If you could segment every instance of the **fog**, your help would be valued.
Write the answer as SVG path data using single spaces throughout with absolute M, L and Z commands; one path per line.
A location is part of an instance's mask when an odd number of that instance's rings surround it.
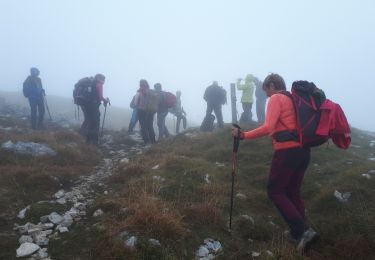
M 271 72 L 278 73 L 283 76 L 289 89 L 294 80 L 306 80 L 313 81 L 324 90 L 329 98 L 341 104 L 352 126 L 375 131 L 374 109 L 375 87 L 373 77 L 375 70 L 375 15 L 375 2 L 370 0 L 352 1 L 341 0 L 323 1 L 303 1 L 197 0 L 181 1 L 171 0 L 145 1 L 105 0 L 100 1 L 88 0 L 31 0 L 25 1 L 1 0 L 0 5 L 0 55 L 0 90 L 21 91 L 22 83 L 33 66 L 39 68 L 42 81 L 47 94 L 71 97 L 74 84 L 81 77 L 102 73 L 107 76 L 104 92 L 115 106 L 128 107 L 141 79 L 147 79 L 151 86 L 159 81 L 166 91 L 182 90 L 182 103 L 187 113 L 188 120 L 200 123 L 204 116 L 206 106 L 203 96 L 205 88 L 214 80 L 227 89 L 229 97 L 229 84 L 237 79 L 251 73 L 261 79 Z M 224 121 L 231 122 L 230 104 L 223 107 Z

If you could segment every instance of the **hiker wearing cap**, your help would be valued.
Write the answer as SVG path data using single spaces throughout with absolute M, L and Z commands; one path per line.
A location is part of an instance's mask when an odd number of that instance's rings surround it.
M 156 83 L 155 85 L 154 83 L 154 88 L 159 94 L 159 99 L 160 97 L 157 113 L 157 124 L 159 133 L 159 137 L 158 140 L 160 140 L 165 137 L 165 138 L 169 137 L 169 132 L 165 124 L 166 118 L 168 114 L 168 107 L 164 99 L 166 98 L 165 92 L 162 91 L 162 87 L 160 83 Z
M 246 132 L 242 132 L 237 128 L 232 128 L 232 136 L 250 140 L 264 136 L 271 135 L 275 152 L 273 156 L 271 166 L 267 188 L 268 196 L 279 211 L 289 227 L 290 231 L 286 233 L 287 239 L 295 244 L 298 250 L 303 250 L 307 244 L 311 242 L 318 234 L 306 224 L 305 217 L 305 209 L 303 200 L 300 194 L 300 189 L 305 173 L 310 161 L 310 148 L 301 146 L 298 139 L 282 137 L 284 135 L 290 133 L 297 129 L 297 121 L 292 99 L 281 93 L 286 91 L 285 83 L 282 77 L 277 74 L 271 74 L 264 79 L 263 88 L 269 98 L 266 117 L 264 124 L 253 130 Z
M 30 106 L 31 112 L 31 125 L 32 129 L 44 129 L 43 123 L 45 110 L 44 103 L 45 90 L 43 89 L 41 80 L 39 76 L 41 72 L 36 68 L 30 68 L 30 75 L 26 79 L 23 84 L 23 93 L 26 98 L 28 98 Z
M 105 81 L 105 76 L 102 74 L 96 74 L 94 78 L 89 78 L 90 82 L 89 83 L 89 87 L 92 94 L 85 102 L 80 105 L 84 115 L 84 122 L 82 125 L 81 130 L 86 136 L 86 142 L 89 144 L 98 145 L 99 140 L 100 118 L 100 110 L 99 110 L 101 103 L 106 107 L 109 102 L 109 98 L 103 98 L 103 89 Z
M 145 79 L 140 80 L 140 85 L 138 90 L 135 96 L 135 105 L 137 109 L 138 113 L 138 117 L 141 129 L 141 134 L 145 144 L 152 144 L 156 142 L 155 137 L 155 133 L 153 127 L 154 114 L 155 114 L 158 108 L 159 104 L 159 94 L 155 91 L 150 89 L 148 82 Z
M 214 111 L 217 120 L 218 126 L 219 128 L 223 128 L 224 122 L 223 123 L 222 109 L 222 105 L 226 104 L 227 102 L 225 89 L 220 86 L 219 86 L 217 81 L 214 81 L 211 85 L 206 88 L 204 95 L 204 99 L 207 103 L 206 115 L 202 124 L 203 128 L 202 129 L 210 128 L 209 126 L 205 127 L 207 121 L 208 123 L 212 117 L 212 112 Z
M 262 87 L 263 83 L 257 78 L 254 78 L 254 83 L 256 87 L 255 91 L 256 103 L 256 109 L 257 119 L 259 124 L 263 124 L 265 120 L 265 106 L 267 98 L 266 92 L 265 92 Z
M 243 113 L 241 114 L 240 121 L 246 123 L 250 123 L 252 120 L 252 111 L 251 113 L 253 103 L 254 83 L 254 76 L 250 74 L 248 74 L 245 79 L 245 80 L 244 84 L 241 84 L 242 79 L 240 77 L 237 81 L 237 89 L 242 91 L 242 94 L 241 101 L 243 109 Z

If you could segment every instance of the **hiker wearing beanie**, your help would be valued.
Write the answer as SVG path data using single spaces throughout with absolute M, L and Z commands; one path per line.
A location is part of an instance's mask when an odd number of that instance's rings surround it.
M 26 79 L 23 84 L 23 93 L 26 98 L 28 98 L 30 106 L 31 112 L 31 125 L 32 129 L 44 129 L 43 123 L 45 111 L 44 102 L 45 90 L 43 89 L 41 80 L 39 76 L 40 72 L 37 68 L 30 68 L 30 75 Z
M 182 105 L 181 100 L 181 96 L 182 92 L 179 90 L 177 91 L 176 92 L 176 103 L 174 107 L 173 108 L 173 113 L 176 117 L 176 134 L 179 134 L 181 121 L 182 120 L 184 130 L 185 128 L 186 130 L 187 124 L 186 113 L 183 108 Z
M 157 124 L 159 133 L 159 137 L 158 140 L 160 140 L 165 137 L 165 138 L 169 137 L 169 132 L 167 128 L 165 123 L 167 115 L 168 115 L 168 107 L 166 104 L 165 100 L 166 96 L 165 97 L 165 92 L 162 91 L 162 87 L 160 83 L 157 83 L 153 85 L 155 90 L 159 95 L 159 103 L 157 113 Z
M 159 95 L 155 92 L 150 90 L 149 84 L 145 79 L 140 80 L 140 85 L 138 90 L 135 96 L 135 105 L 137 109 L 139 121 L 141 129 L 141 134 L 145 144 L 154 143 L 156 142 L 155 137 L 153 126 L 154 115 L 158 109 L 159 101 Z
M 269 199 L 272 201 L 289 227 L 290 231 L 286 233 L 287 239 L 295 244 L 300 252 L 317 236 L 316 232 L 306 224 L 305 217 L 305 209 L 303 200 L 300 194 L 300 189 L 305 173 L 310 161 L 310 148 L 301 147 L 298 139 L 291 136 L 285 136 L 297 129 L 297 124 L 294 106 L 291 98 L 281 93 L 286 91 L 285 83 L 282 77 L 277 74 L 271 74 L 264 79 L 263 88 L 269 98 L 266 117 L 264 124 L 253 130 L 246 132 L 242 132 L 236 128 L 232 128 L 232 136 L 250 140 L 264 136 L 271 135 L 275 151 L 272 160 L 267 189 Z
M 252 120 L 252 107 L 253 103 L 254 83 L 254 76 L 250 74 L 248 74 L 245 79 L 245 83 L 241 84 L 242 79 L 239 78 L 237 81 L 237 89 L 242 91 L 241 104 L 242 102 L 243 112 L 240 118 L 240 122 L 246 123 L 250 123 Z
M 80 105 L 84 115 L 84 121 L 81 128 L 81 132 L 86 136 L 86 142 L 89 144 L 98 145 L 99 140 L 100 118 L 100 111 L 99 109 L 102 102 L 105 108 L 110 101 L 108 97 L 106 98 L 103 97 L 103 88 L 105 81 L 105 76 L 101 74 L 96 74 L 94 78 L 89 78 L 89 87 L 92 94 L 87 100 Z

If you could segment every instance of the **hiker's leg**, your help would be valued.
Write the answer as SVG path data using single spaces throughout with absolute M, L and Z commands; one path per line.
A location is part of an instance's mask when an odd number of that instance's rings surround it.
M 95 125 L 94 129 L 93 138 L 93 142 L 96 146 L 98 143 L 99 139 L 100 123 L 100 113 L 99 106 L 96 106 L 94 112 L 95 110 L 94 119 Z
M 288 225 L 291 231 L 292 237 L 298 238 L 302 235 L 305 230 L 305 225 L 303 217 L 299 212 L 295 206 L 290 200 L 287 195 L 287 187 L 288 187 L 294 172 L 298 165 L 298 158 L 299 148 L 292 148 L 290 149 L 286 149 L 275 151 L 272 161 L 269 179 L 267 187 L 268 196 L 273 203 L 277 208 Z
M 257 100 L 256 103 L 256 109 L 258 121 L 259 125 L 260 124 L 264 123 L 265 119 L 265 102 L 262 100 Z
M 100 120 L 100 115 L 99 106 L 95 104 L 96 105 L 93 105 L 89 106 L 87 111 L 88 113 L 88 126 L 87 143 L 97 145 L 98 143 L 99 138 Z
M 187 121 L 186 116 L 182 115 L 183 124 L 183 128 L 186 129 L 187 125 Z
M 214 107 L 214 111 L 217 119 L 218 126 L 219 128 L 223 128 L 224 123 L 223 122 L 222 110 L 222 106 L 219 104 Z
M 141 129 L 141 133 L 144 143 L 147 144 L 150 142 L 147 129 L 146 118 L 146 112 L 141 110 L 138 110 L 138 117 Z
M 31 111 L 30 117 L 31 121 L 31 125 L 32 129 L 36 129 L 37 125 L 37 102 L 34 100 L 29 98 L 30 109 Z
M 162 119 L 162 115 L 159 111 L 157 114 L 157 125 L 159 134 L 159 138 L 158 138 L 159 140 L 163 138 L 164 133 L 162 132 L 164 132 Z
M 80 131 L 79 131 L 81 135 L 87 137 L 88 131 L 88 125 L 89 121 L 88 110 L 87 106 L 80 106 L 79 108 L 78 106 L 78 110 L 80 107 L 83 113 L 84 120 L 81 126 Z
M 214 108 L 213 104 L 212 104 L 208 102 L 207 103 L 206 116 L 204 116 L 208 119 L 212 113 L 212 112 Z
M 305 218 L 305 209 L 304 202 L 300 194 L 300 187 L 301 187 L 305 172 L 309 164 L 310 160 L 310 150 L 309 148 L 305 148 L 300 150 L 299 156 L 299 160 L 298 160 L 300 163 L 299 167 L 295 170 L 293 178 L 291 178 L 290 182 L 287 188 L 287 195 L 290 200 L 294 205 L 299 212 L 302 217 Z
M 166 118 L 168 114 L 168 112 L 164 112 L 163 114 L 162 112 L 162 120 L 163 130 L 163 134 L 166 136 L 164 137 L 169 137 L 169 132 L 166 125 Z
M 37 104 L 38 108 L 38 116 L 37 127 L 41 129 L 42 127 L 43 129 L 43 122 L 45 113 L 45 109 L 43 99 L 39 99 Z
M 132 133 L 136 124 L 137 120 L 137 113 L 136 109 L 133 109 L 133 110 L 130 122 L 129 123 L 128 132 L 131 133 Z
M 243 114 L 243 120 L 246 122 L 250 122 L 252 117 L 251 112 L 251 107 L 252 103 L 243 102 L 242 104 L 243 110 L 244 111 Z
M 155 113 L 151 112 L 146 113 L 148 114 L 147 116 L 148 132 L 149 138 L 151 143 L 156 143 L 154 130 L 153 126 L 154 116 Z

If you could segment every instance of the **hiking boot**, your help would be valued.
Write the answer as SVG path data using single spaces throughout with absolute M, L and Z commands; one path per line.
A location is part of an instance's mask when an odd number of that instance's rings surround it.
M 314 229 L 310 228 L 308 228 L 303 234 L 296 246 L 297 251 L 301 253 L 303 253 L 305 249 L 311 245 L 317 237 L 317 233 Z

